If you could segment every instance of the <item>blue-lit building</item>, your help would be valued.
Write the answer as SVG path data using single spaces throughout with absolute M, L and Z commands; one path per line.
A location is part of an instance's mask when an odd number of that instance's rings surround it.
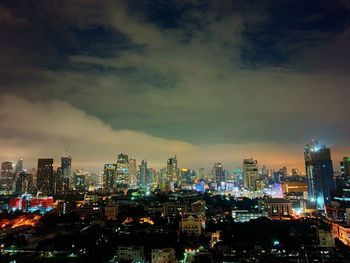
M 335 189 L 335 184 L 333 176 L 333 167 L 331 157 L 330 149 L 323 145 L 319 145 L 317 140 L 311 140 L 306 146 L 304 152 L 305 163 L 307 180 L 308 184 L 308 196 L 310 201 L 316 203 L 318 209 L 323 209 L 325 205 L 329 205 L 331 201 L 331 191 Z

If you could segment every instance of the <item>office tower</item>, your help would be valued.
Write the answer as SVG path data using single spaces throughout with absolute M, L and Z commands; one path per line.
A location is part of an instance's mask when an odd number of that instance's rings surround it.
M 167 161 L 167 178 L 168 182 L 172 182 L 177 183 L 179 179 L 178 177 L 179 177 L 177 164 L 177 160 L 176 156 L 172 158 L 169 158 Z
M 130 158 L 129 163 L 129 176 L 130 180 L 129 184 L 129 188 L 134 189 L 137 187 L 137 164 L 135 158 Z
M 308 190 L 309 200 L 316 203 L 318 209 L 323 209 L 325 204 L 326 205 L 330 204 L 330 193 L 335 187 L 333 176 L 333 169 L 331 157 L 330 149 L 323 145 L 321 146 L 319 145 L 317 140 L 311 140 L 306 146 L 304 150 L 304 157 L 305 161 L 306 173 L 308 184 Z
M 148 170 L 147 185 L 151 186 L 152 185 L 156 185 L 157 183 L 158 177 L 157 179 L 157 174 L 154 168 L 148 168 Z
M 344 157 L 342 162 L 341 163 L 341 175 L 344 176 L 344 177 L 349 179 L 350 175 L 350 157 Z
M 86 189 L 86 183 L 88 175 L 88 172 L 87 172 L 82 169 L 83 170 L 76 170 L 74 173 L 74 186 L 75 190 L 80 191 L 82 191 Z
M 220 184 L 225 182 L 225 171 L 224 171 L 222 163 L 215 163 L 213 169 L 213 175 L 214 179 L 218 186 L 219 188 L 220 186 L 222 185 Z
M 250 191 L 257 191 L 259 187 L 259 173 L 257 165 L 257 161 L 252 159 L 244 159 L 243 164 L 243 182 L 244 188 L 245 188 Z
M 141 165 L 139 165 L 140 179 L 140 188 L 146 189 L 148 186 L 148 175 L 147 162 L 146 160 L 142 160 Z
M 53 163 L 53 159 L 51 158 L 48 158 L 44 159 L 38 159 L 37 180 L 37 185 L 38 191 L 40 191 L 46 194 L 48 194 L 53 193 L 54 189 L 54 184 Z
M 12 162 L 3 162 L 1 165 L 1 177 L 0 184 L 1 182 L 0 190 L 8 192 L 8 191 L 12 191 L 13 187 L 14 173 L 14 166 Z
M 33 190 L 33 178 L 32 174 L 22 170 L 17 176 L 16 181 L 16 186 L 15 190 L 16 194 L 24 194 L 32 190 Z
M 67 151 L 61 158 L 61 170 L 62 180 L 63 186 L 62 184 L 63 190 L 67 191 L 74 188 L 74 182 L 72 172 L 71 163 L 72 165 L 72 160 L 71 156 L 68 156 Z
M 128 188 L 129 180 L 129 160 L 128 156 L 122 153 L 118 155 L 116 166 L 117 167 L 116 176 L 116 181 L 115 181 L 117 189 L 126 189 Z
M 164 166 L 164 168 L 161 168 L 159 172 L 159 181 L 160 189 L 163 193 L 164 192 L 168 191 L 168 187 L 169 189 L 167 182 L 167 170 Z
M 236 184 L 236 186 L 241 186 L 243 185 L 243 181 L 242 170 L 241 168 L 237 168 L 233 170 L 233 173 L 234 181 Z
M 115 183 L 116 165 L 117 164 L 106 164 L 104 165 L 103 180 L 103 189 L 110 190 L 112 190 L 115 186 L 114 181 Z
M 16 166 L 15 167 L 15 176 L 17 176 L 23 169 L 23 160 L 21 157 L 17 162 Z

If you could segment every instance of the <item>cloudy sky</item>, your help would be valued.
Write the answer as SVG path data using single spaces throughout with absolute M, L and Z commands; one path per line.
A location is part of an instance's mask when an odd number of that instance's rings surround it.
M 309 138 L 318 138 L 320 142 L 331 147 L 335 170 L 343 156 L 350 155 L 350 113 L 349 109 L 350 83 L 350 1 L 346 0 L 214 0 L 129 0 L 125 1 L 73 0 L 2 0 L 0 6 L 0 161 L 14 161 L 23 156 L 27 168 L 36 166 L 36 159 L 40 157 L 53 157 L 57 160 L 67 147 L 73 158 L 73 166 L 99 171 L 105 163 L 114 162 L 118 153 L 124 152 L 140 161 L 144 158 L 155 168 L 164 167 L 167 157 L 177 154 L 180 166 L 195 168 L 211 166 L 220 160 L 229 169 L 239 166 L 243 159 L 252 157 L 272 168 L 284 166 L 303 168 L 303 147 Z

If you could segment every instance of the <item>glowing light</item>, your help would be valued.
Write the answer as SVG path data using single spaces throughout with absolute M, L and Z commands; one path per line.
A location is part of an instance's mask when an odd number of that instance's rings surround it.
M 10 219 L 5 219 L 1 221 L 1 222 L 0 228 L 16 228 L 22 226 L 36 226 L 38 222 L 41 217 L 40 215 L 34 215 L 36 216 L 30 215 L 22 215 L 15 219 L 9 220 Z
M 147 223 L 153 225 L 154 225 L 154 221 L 149 218 L 150 217 L 144 217 L 146 218 L 141 218 L 139 222 L 142 223 L 140 224 Z

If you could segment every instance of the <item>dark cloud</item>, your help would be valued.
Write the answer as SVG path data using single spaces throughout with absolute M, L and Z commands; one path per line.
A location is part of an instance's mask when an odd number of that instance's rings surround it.
M 260 153 L 270 148 L 275 152 L 300 151 L 298 158 L 302 159 L 302 144 L 311 137 L 318 137 L 333 146 L 343 145 L 348 141 L 350 128 L 346 117 L 349 79 L 348 74 L 349 12 L 344 1 L 226 1 L 58 1 L 4 1 L 0 7 L 0 34 L 4 37 L 0 44 L 0 91 L 5 98 L 0 136 L 6 144 L 11 157 L 19 148 L 19 142 L 32 151 L 47 154 L 43 149 L 51 149 L 56 152 L 63 148 L 66 141 L 73 146 L 75 155 L 92 163 L 97 148 L 101 159 L 120 151 L 128 152 L 127 144 L 118 139 L 103 155 L 102 150 L 108 143 L 102 139 L 124 136 L 126 129 L 131 151 L 160 163 L 173 149 L 187 157 L 189 165 L 215 161 L 215 152 L 222 159 L 239 161 L 247 155 L 255 155 L 253 146 L 266 163 L 272 163 Z M 83 150 L 85 154 L 79 153 L 79 135 L 83 126 L 95 136 L 85 135 L 90 142 Z M 17 116 L 22 114 L 35 121 L 35 129 L 15 125 Z M 59 120 L 60 125 L 48 128 L 42 123 L 49 123 L 50 118 Z M 157 144 L 157 155 L 141 149 L 152 148 L 152 143 Z M 41 135 L 44 141 L 42 149 L 33 145 Z M 273 165 L 282 160 L 274 155 Z M 65 123 L 64 116 L 73 116 L 77 119 L 69 118 Z M 296 163 L 297 156 L 287 155 Z M 148 142 L 144 145 L 137 136 Z

